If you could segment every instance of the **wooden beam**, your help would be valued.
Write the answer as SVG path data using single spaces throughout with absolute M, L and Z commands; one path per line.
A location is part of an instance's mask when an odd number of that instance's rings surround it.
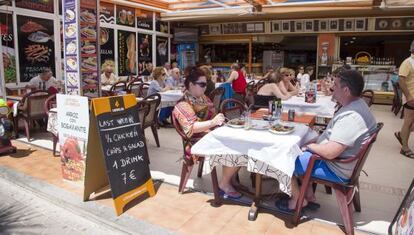
M 246 0 L 244 1 L 252 5 L 265 5 L 267 4 L 267 0 Z
M 169 10 L 169 4 L 163 1 L 155 0 L 127 0 L 132 3 L 136 3 L 146 5 L 152 7 L 168 10 Z M 117 2 L 116 0 L 100 0 L 101 2 L 105 2 L 120 5 L 128 5 L 126 4 Z
M 252 46 L 253 36 L 250 36 L 249 40 L 248 55 L 248 73 L 251 74 L 252 72 Z

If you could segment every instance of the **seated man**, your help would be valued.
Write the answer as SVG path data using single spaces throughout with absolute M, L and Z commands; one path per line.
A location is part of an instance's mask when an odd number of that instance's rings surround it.
M 175 87 L 180 87 L 178 86 L 183 85 L 183 81 L 181 79 L 180 74 L 180 70 L 177 68 L 171 69 L 170 76 L 166 78 L 165 83 L 166 86 Z
M 364 80 L 360 73 L 354 70 L 344 70 L 334 77 L 333 96 L 343 107 L 336 113 L 329 123 L 326 129 L 317 139 L 315 143 L 311 143 L 302 148 L 304 153 L 297 158 L 295 167 L 294 176 L 291 183 L 292 189 L 292 197 L 288 200 L 280 200 L 276 202 L 276 206 L 280 211 L 288 213 L 293 213 L 297 202 L 300 190 L 295 176 L 301 176 L 305 174 L 312 152 L 328 159 L 341 158 L 346 158 L 354 156 L 359 150 L 362 144 L 376 130 L 376 121 L 364 100 L 360 98 L 364 87 Z M 312 177 L 318 178 L 335 182 L 344 182 L 349 181 L 355 166 L 356 162 L 346 163 L 326 162 L 322 160 L 317 160 L 312 173 Z M 315 201 L 315 197 L 311 186 L 307 190 L 303 206 L 312 209 L 316 209 L 320 206 Z
M 59 87 L 60 88 L 62 83 L 52 76 L 52 72 L 50 68 L 45 68 L 42 73 L 41 73 L 37 76 L 33 77 L 29 82 L 29 84 L 25 87 L 34 90 L 46 90 L 50 91 L 50 90 L 54 91 L 51 93 L 57 93 Z
M 143 76 L 149 76 L 151 75 L 153 70 L 153 66 L 151 62 L 149 62 L 145 64 L 145 68 L 143 72 L 140 74 Z
M 103 73 L 101 75 L 101 85 L 112 85 L 118 82 L 119 81 L 118 79 L 113 72 L 113 67 L 110 65 L 106 65 L 103 70 Z

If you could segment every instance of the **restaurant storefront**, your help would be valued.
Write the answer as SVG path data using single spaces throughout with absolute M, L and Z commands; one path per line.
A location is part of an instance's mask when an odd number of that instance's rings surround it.
M 56 79 L 64 79 L 64 63 L 62 25 L 62 5 L 60 0 L 39 1 L 23 0 L 17 2 L 12 0 L 10 5 L 0 6 L 0 19 L 2 42 L 2 56 L 0 62 L 3 66 L 0 75 L 4 80 L 9 92 L 25 86 L 30 79 L 35 76 L 45 68 L 50 67 Z M 99 19 L 101 29 L 99 35 L 101 60 L 100 65 L 107 63 L 113 63 L 115 74 L 119 76 L 129 76 L 138 75 L 143 68 L 143 64 L 149 62 L 159 65 L 169 61 L 170 38 L 169 23 L 160 20 L 160 13 L 164 9 L 142 5 L 138 6 L 133 3 L 125 3 L 121 5 L 112 3 L 100 2 L 100 14 Z M 95 48 L 83 47 L 82 53 L 97 53 Z

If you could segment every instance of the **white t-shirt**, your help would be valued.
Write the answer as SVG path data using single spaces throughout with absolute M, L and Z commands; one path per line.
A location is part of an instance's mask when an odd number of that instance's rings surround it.
M 49 80 L 45 81 L 42 80 L 39 75 L 37 76 L 32 78 L 29 82 L 30 86 L 34 87 L 37 89 L 43 90 L 47 90 L 51 87 L 53 87 L 58 88 L 59 86 L 58 80 L 52 76 Z
M 303 74 L 300 79 L 300 84 L 302 89 L 305 89 L 307 85 L 307 83 L 308 85 L 310 81 L 310 77 L 309 74 Z
M 351 157 L 357 154 L 362 144 L 376 129 L 376 121 L 365 101 L 360 98 L 343 107 L 337 112 L 329 123 L 325 131 L 318 137 L 317 143 L 324 143 L 328 141 L 333 141 L 348 146 L 340 156 L 340 158 L 346 158 Z M 346 179 L 351 177 L 354 167 L 356 162 L 348 163 L 343 163 L 327 162 L 328 167 L 339 176 Z

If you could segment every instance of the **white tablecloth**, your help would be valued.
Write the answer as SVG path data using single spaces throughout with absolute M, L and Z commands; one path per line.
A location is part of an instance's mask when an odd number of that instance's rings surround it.
M 47 127 L 47 131 L 52 133 L 57 136 L 58 136 L 57 125 L 58 125 L 57 120 L 57 108 L 51 108 L 48 114 L 48 120 Z
M 183 92 L 180 90 L 168 90 L 170 91 L 160 92 L 161 97 L 161 101 L 160 108 L 169 107 L 175 106 L 175 105 L 179 99 L 180 100 L 183 95 Z
M 317 95 L 316 103 L 307 103 L 303 100 L 305 100 L 305 96 L 293 96 L 287 100 L 283 101 L 282 100 L 283 108 L 286 112 L 289 109 L 295 109 L 296 112 L 304 112 L 308 113 L 313 114 L 320 117 L 333 117 L 336 103 L 332 101 L 332 96 Z
M 216 129 L 206 135 L 195 144 L 191 150 L 192 154 L 205 156 L 205 162 L 203 170 L 203 174 L 209 174 L 214 167 L 218 165 L 223 165 L 232 167 L 239 166 L 246 166 L 248 171 L 258 173 L 272 177 L 278 180 L 280 189 L 287 194 L 291 195 L 291 179 L 295 166 L 295 161 L 298 155 L 302 153 L 300 146 L 313 138 L 317 136 L 316 132 L 302 124 L 295 124 L 295 131 L 287 135 L 278 135 L 271 133 L 267 130 L 248 130 L 233 128 L 225 126 Z

